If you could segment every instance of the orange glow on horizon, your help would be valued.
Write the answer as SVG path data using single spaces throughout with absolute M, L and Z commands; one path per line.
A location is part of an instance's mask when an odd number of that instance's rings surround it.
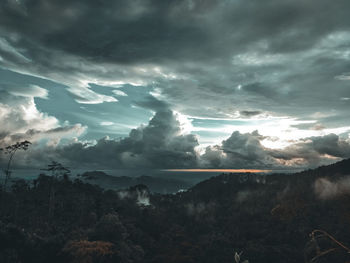
M 175 172 L 214 172 L 231 173 L 263 173 L 270 172 L 273 170 L 269 170 L 251 169 L 165 169 L 160 171 Z

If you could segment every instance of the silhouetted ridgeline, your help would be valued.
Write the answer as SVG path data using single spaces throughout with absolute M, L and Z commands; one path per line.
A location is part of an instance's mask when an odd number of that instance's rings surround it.
M 213 263 L 235 262 L 234 253 L 243 251 L 242 260 L 248 259 L 252 263 L 277 263 L 322 262 L 343 263 L 349 261 L 350 227 L 350 159 L 336 164 L 295 174 L 277 174 L 264 176 L 252 174 L 223 174 L 202 182 L 186 191 L 175 194 L 152 194 L 147 186 L 140 184 L 120 191 L 106 190 L 78 179 L 73 181 L 66 177 L 55 180 L 48 176 L 42 175 L 31 185 L 23 180 L 16 181 L 12 186 L 12 192 L 1 192 L 0 229 L 0 262 L 54 262 L 106 262 L 185 263 L 190 262 Z
M 92 171 L 83 173 L 80 177 L 83 181 L 94 184 L 106 189 L 117 190 L 130 187 L 139 184 L 144 184 L 149 188 L 151 192 L 164 193 L 173 193 L 178 191 L 182 189 L 188 189 L 191 185 L 186 182 L 181 180 L 161 178 L 159 177 L 145 176 L 145 175 L 137 177 L 121 176 L 112 176 L 100 171 Z

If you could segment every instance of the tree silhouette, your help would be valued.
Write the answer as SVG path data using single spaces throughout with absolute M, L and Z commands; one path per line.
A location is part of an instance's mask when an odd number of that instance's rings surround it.
M 65 168 L 62 164 L 55 161 L 52 161 L 51 164 L 48 165 L 48 168 L 42 169 L 40 170 L 43 170 L 51 172 L 51 183 L 50 187 L 49 206 L 49 218 L 52 218 L 54 214 L 55 200 L 55 181 L 61 176 L 68 176 L 66 175 L 70 174 L 70 170 L 66 167 Z
M 7 168 L 4 170 L 5 174 L 5 179 L 3 187 L 4 187 L 5 192 L 6 190 L 7 183 L 10 178 L 12 172 L 10 168 L 11 168 L 11 165 L 16 152 L 19 150 L 23 150 L 26 151 L 32 143 L 26 140 L 21 142 L 16 142 L 15 144 L 11 145 L 8 146 L 4 148 L 0 148 L 0 151 L 3 151 L 4 153 L 9 155 L 9 159 L 7 164 Z

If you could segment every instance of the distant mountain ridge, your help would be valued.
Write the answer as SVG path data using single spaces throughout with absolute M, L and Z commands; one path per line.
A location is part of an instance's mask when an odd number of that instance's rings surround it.
M 147 186 L 151 192 L 162 193 L 164 194 L 169 193 L 173 193 L 178 191 L 182 189 L 188 189 L 191 185 L 188 183 L 181 180 L 172 179 L 156 177 L 143 175 L 138 177 L 120 176 L 112 176 L 105 173 L 101 171 L 90 171 L 86 172 L 79 176 L 80 178 L 89 183 L 98 185 L 103 188 L 107 189 L 118 190 L 128 188 L 137 185 L 142 184 Z
M 276 192 L 281 191 L 288 188 L 303 189 L 308 192 L 318 178 L 329 178 L 330 181 L 336 181 L 343 177 L 350 175 L 350 159 L 346 159 L 336 163 L 296 173 L 276 173 L 266 174 L 244 173 L 233 173 L 221 174 L 202 181 L 190 188 L 183 195 L 193 199 L 209 200 L 220 199 L 220 197 L 227 198 L 227 196 L 235 196 L 241 192 L 248 191 L 255 191 L 257 190 L 263 192 L 267 191 Z
M 349 159 L 345 159 L 335 163 L 328 165 L 324 165 L 314 169 L 311 169 L 300 172 L 300 173 L 305 174 L 303 173 L 314 174 L 321 174 L 324 176 L 329 176 L 338 174 L 343 175 L 350 175 L 350 157 Z
M 310 169 L 295 173 L 287 174 L 280 173 L 264 174 L 244 173 L 222 174 L 202 181 L 195 185 L 191 185 L 190 183 L 184 181 L 171 178 L 163 178 L 143 175 L 138 177 L 120 176 L 113 176 L 101 171 L 89 171 L 82 174 L 80 178 L 89 183 L 98 185 L 103 188 L 117 190 L 128 188 L 135 185 L 142 184 L 146 185 L 150 190 L 151 192 L 162 193 L 173 193 L 193 187 L 195 189 L 206 184 L 215 184 L 217 179 L 224 180 L 228 180 L 228 175 L 239 178 L 240 184 L 244 181 L 253 182 L 258 181 L 262 183 L 267 180 L 269 181 L 274 180 L 274 178 L 283 176 L 288 180 L 295 176 L 302 175 L 307 175 L 310 177 L 319 176 L 350 175 L 350 159 L 346 159 L 335 163 L 319 167 L 314 169 Z

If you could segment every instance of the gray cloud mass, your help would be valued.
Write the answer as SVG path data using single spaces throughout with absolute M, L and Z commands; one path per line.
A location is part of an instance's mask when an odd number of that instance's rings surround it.
M 58 158 L 66 160 L 67 163 L 72 163 L 73 166 L 80 166 L 87 165 L 99 167 L 120 168 L 133 168 L 137 167 L 158 168 L 197 167 L 197 154 L 194 148 L 199 145 L 196 136 L 191 134 L 183 135 L 181 132 L 180 124 L 175 115 L 170 109 L 163 109 L 162 111 L 158 111 L 146 126 L 141 126 L 136 129 L 132 129 L 128 137 L 118 140 L 103 138 L 97 141 L 96 145 L 88 146 L 83 143 L 76 143 L 64 147 L 57 150 Z
M 123 81 L 127 83 L 136 82 L 157 87 L 161 95 L 183 113 L 216 117 L 230 116 L 231 110 L 264 111 L 301 117 L 307 117 L 325 107 L 334 108 L 336 115 L 343 116 L 350 106 L 340 98 L 349 96 L 347 79 L 337 77 L 349 72 L 349 61 L 348 44 L 350 39 L 348 13 L 350 5 L 347 0 L 331 1 L 274 0 L 262 1 L 189 1 L 111 1 L 107 2 L 91 1 L 28 1 L 3 1 L 0 7 L 0 32 L 3 36 L 0 48 L 3 66 L 16 70 L 24 71 L 59 81 L 68 85 L 75 95 L 82 96 L 77 100 L 84 103 L 96 103 L 113 100 L 109 97 L 100 97 L 94 100 L 97 95 L 86 89 L 78 93 L 76 86 L 89 87 L 83 80 L 89 76 L 102 82 Z M 204 103 L 208 107 L 199 109 Z M 147 70 L 139 69 L 145 66 Z
M 0 82 L 0 139 L 2 145 L 21 139 L 31 139 L 39 143 L 40 138 L 46 138 L 46 155 L 40 154 L 39 148 L 33 147 L 33 154 L 38 162 L 48 158 L 61 158 L 72 165 L 85 164 L 109 167 L 135 167 L 177 168 L 210 167 L 231 168 L 308 167 L 350 157 L 349 133 L 350 89 L 350 23 L 349 17 L 350 4 L 349 0 L 265 0 L 223 0 L 181 0 L 177 1 L 163 0 L 112 1 L 24 0 L 19 1 L 5 0 L 0 2 L 0 68 L 54 81 L 69 91 L 76 103 L 94 105 L 106 103 L 118 103 L 130 95 L 115 89 L 125 86 L 146 87 L 153 91 L 145 100 L 130 98 L 133 106 L 155 112 L 149 123 L 134 129 L 123 139 L 102 138 L 91 144 L 77 138 L 89 129 L 80 123 L 71 124 L 41 111 L 37 106 L 36 99 L 49 99 L 50 95 L 46 88 L 31 84 L 19 85 L 8 82 Z M 201 153 L 197 150 L 200 140 L 198 136 L 182 132 L 180 113 L 190 118 L 207 119 L 249 119 L 253 123 L 255 119 L 272 117 L 307 122 L 294 124 L 280 133 L 292 127 L 298 130 L 319 131 L 320 136 L 312 136 L 307 133 L 301 138 L 291 138 L 292 143 L 277 149 L 268 147 L 264 142 L 273 138 L 260 131 L 249 132 L 232 130 L 230 137 L 206 148 Z M 119 123 L 115 120 L 99 120 L 99 123 Z M 58 145 L 63 138 L 70 141 L 64 145 Z M 105 92 L 101 87 L 110 88 L 111 92 Z
M 287 167 L 295 168 L 300 167 L 315 167 L 322 164 L 330 163 L 329 156 L 333 157 L 333 162 L 345 158 L 350 158 L 350 141 L 346 139 L 341 139 L 338 135 L 332 134 L 323 136 L 306 138 L 297 143 L 291 145 L 282 149 L 273 149 L 263 146 L 261 142 L 265 137 L 256 132 L 242 134 L 236 130 L 228 139 L 223 141 L 221 145 L 209 146 L 206 148 L 205 152 L 201 157 L 202 166 L 210 167 L 229 168 L 233 167 L 246 168 L 254 167 L 259 168 L 271 168 L 273 169 Z

